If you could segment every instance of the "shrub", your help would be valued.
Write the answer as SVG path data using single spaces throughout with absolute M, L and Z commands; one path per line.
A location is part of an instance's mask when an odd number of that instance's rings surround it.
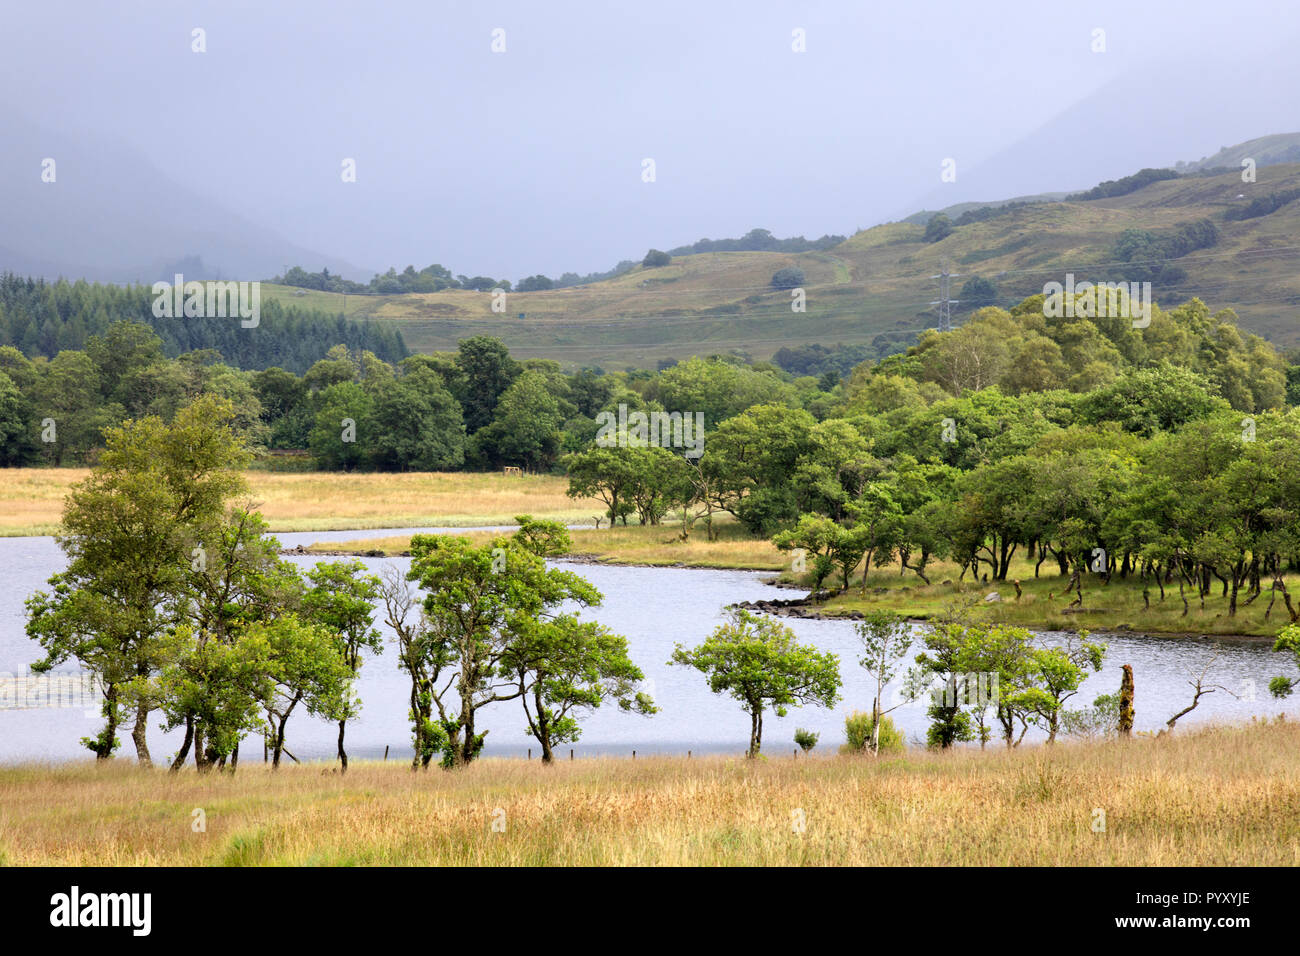
M 642 260 L 643 267 L 648 268 L 661 267 L 670 264 L 672 258 L 669 254 L 659 250 L 650 249 Z
M 816 745 L 819 738 L 819 734 L 803 728 L 797 728 L 794 735 L 794 741 L 805 753 L 811 751 Z
M 991 281 L 983 277 L 973 276 L 962 287 L 959 295 L 963 305 L 979 307 L 991 304 L 997 300 L 998 292 L 996 285 Z
M 802 286 L 805 280 L 805 273 L 797 267 L 785 267 L 774 273 L 771 279 L 771 285 L 777 289 L 792 289 Z
M 841 753 L 853 754 L 870 752 L 873 726 L 872 716 L 869 712 L 855 711 L 845 718 L 847 742 L 841 748 Z M 903 732 L 897 728 L 892 720 L 887 714 L 881 717 L 879 739 L 879 753 L 903 753 L 907 747 Z
M 942 212 L 932 217 L 927 224 L 923 238 L 925 242 L 932 243 L 940 241 L 953 233 L 954 227 L 949 217 Z

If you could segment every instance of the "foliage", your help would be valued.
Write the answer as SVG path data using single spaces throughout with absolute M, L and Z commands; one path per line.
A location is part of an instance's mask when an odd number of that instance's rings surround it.
M 857 754 L 872 752 L 874 739 L 877 753 L 897 754 L 906 751 L 906 739 L 902 731 L 898 729 L 890 717 L 882 715 L 878 721 L 873 721 L 871 712 L 854 711 L 845 718 L 846 743 L 841 748 L 842 753 Z
M 708 676 L 710 688 L 714 693 L 727 693 L 739 702 L 751 718 L 751 733 L 748 757 L 757 757 L 760 751 L 763 713 L 770 708 L 779 716 L 785 716 L 789 707 L 813 704 L 830 707 L 838 701 L 841 683 L 837 656 L 796 642 L 794 633 L 784 624 L 770 617 L 756 616 L 742 609 L 733 609 L 728 622 L 721 625 L 701 644 L 689 651 L 678 643 L 669 663 L 695 668 Z
M 930 243 L 941 241 L 953 233 L 955 227 L 950 219 L 946 214 L 938 213 L 927 222 L 923 237 L 925 242 Z
M 803 286 L 805 282 L 805 275 L 802 269 L 795 267 L 785 267 L 776 271 L 771 278 L 771 284 L 774 289 L 787 290 Z

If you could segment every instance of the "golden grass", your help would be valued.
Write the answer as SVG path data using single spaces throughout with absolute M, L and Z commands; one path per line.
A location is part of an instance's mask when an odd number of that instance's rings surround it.
M 412 773 L 400 763 L 356 763 L 344 777 L 319 764 L 267 771 L 262 764 L 243 765 L 235 775 L 140 770 L 124 759 L 102 768 L 90 764 L 0 769 L 0 859 L 12 865 L 390 864 L 515 865 L 972 865 L 1210 866 L 1300 865 L 1300 725 L 1283 722 L 1215 728 L 1158 739 L 937 753 L 915 752 L 878 762 L 868 757 L 588 759 L 545 766 L 524 760 L 486 759 L 464 771 Z M 206 814 L 206 833 L 191 829 L 196 807 Z M 1105 832 L 1094 832 L 1097 808 L 1105 813 Z
M 573 543 L 572 556 L 613 564 L 738 569 L 779 570 L 788 559 L 767 540 L 747 535 L 738 524 L 726 520 L 714 523 L 718 530 L 718 540 L 707 540 L 701 523 L 686 542 L 680 539 L 680 524 L 675 523 L 656 526 L 631 525 L 597 529 L 578 529 L 570 532 Z M 402 554 L 409 550 L 411 536 L 403 535 L 344 542 L 340 544 L 325 542 L 311 546 L 310 550 L 319 552 L 343 549 L 360 553 L 382 551 L 386 554 Z M 464 535 L 479 544 L 485 543 L 500 532 L 474 531 Z
M 604 507 L 598 502 L 566 497 L 567 478 L 533 475 L 508 477 L 497 473 L 403 473 L 399 474 L 279 473 L 247 472 L 252 497 L 275 532 L 422 526 L 458 526 L 512 523 L 513 516 L 524 513 L 571 522 L 588 521 Z M 87 477 L 89 468 L 0 469 L 0 535 L 49 535 L 57 532 L 64 497 L 71 485 Z

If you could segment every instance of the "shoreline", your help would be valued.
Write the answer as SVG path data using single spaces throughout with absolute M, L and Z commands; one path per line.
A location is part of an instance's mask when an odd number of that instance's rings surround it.
M 1023 625 L 1034 631 L 1055 631 L 1075 633 L 1085 630 L 1092 634 L 1113 635 L 1131 635 L 1162 638 L 1241 641 L 1256 643 L 1274 641 L 1272 636 L 1235 633 L 1208 633 L 1200 631 L 1135 628 L 1122 623 L 1115 625 L 1100 624 L 1094 628 L 1041 624 Z M 790 617 L 803 620 L 852 621 L 864 619 L 863 611 L 854 609 L 830 614 L 805 598 L 744 601 L 726 605 L 781 617 Z M 629 561 L 587 552 L 576 552 L 556 559 L 575 564 L 638 568 L 668 568 L 690 570 L 717 570 L 771 573 L 772 569 L 703 563 Z M 282 548 L 280 554 L 291 556 L 350 557 L 410 557 L 410 551 L 390 552 L 374 549 L 344 549 L 314 550 L 300 545 L 292 548 Z M 769 586 L 790 590 L 807 591 L 805 587 L 770 579 L 761 582 Z M 927 624 L 932 617 L 913 614 L 902 616 L 908 624 Z

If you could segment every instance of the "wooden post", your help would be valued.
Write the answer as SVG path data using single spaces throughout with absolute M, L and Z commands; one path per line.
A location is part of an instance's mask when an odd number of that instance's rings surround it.
M 688 759 L 691 759 L 692 754 L 691 750 L 688 750 Z
M 571 747 L 570 752 L 570 756 L 571 762 L 574 758 L 574 751 Z
M 634 749 L 632 752 L 632 759 L 635 760 L 636 758 L 636 752 Z
M 385 761 L 387 761 L 389 752 L 389 745 L 386 745 L 385 749 L 384 760 Z
M 528 751 L 528 759 L 531 760 L 531 748 L 529 748 Z

